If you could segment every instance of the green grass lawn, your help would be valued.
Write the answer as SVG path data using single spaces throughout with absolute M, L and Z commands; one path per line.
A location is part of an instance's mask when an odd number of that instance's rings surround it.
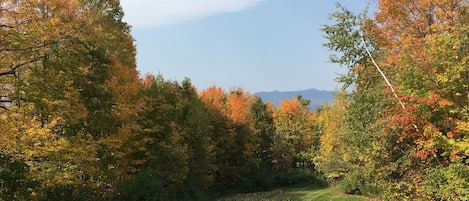
M 334 187 L 327 188 L 321 188 L 319 189 L 303 188 L 281 189 L 277 190 L 262 192 L 249 193 L 243 194 L 239 194 L 227 196 L 219 199 L 216 201 L 341 201 L 345 200 L 350 201 L 367 201 L 367 199 L 363 197 L 343 194 L 338 188 Z

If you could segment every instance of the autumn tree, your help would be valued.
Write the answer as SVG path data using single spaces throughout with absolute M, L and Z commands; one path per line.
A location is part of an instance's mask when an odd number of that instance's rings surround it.
M 331 60 L 349 68 L 348 74 L 340 78 L 346 85 L 353 84 L 354 89 L 343 127 L 349 141 L 347 148 L 355 147 L 348 153 L 356 153 L 351 162 L 365 170 L 372 169 L 379 174 L 368 174 L 373 177 L 359 177 L 367 174 L 351 172 L 347 174 L 351 180 L 344 180 L 362 192 L 374 186 L 382 190 L 388 199 L 403 198 L 413 199 L 425 197 L 433 199 L 454 199 L 447 192 L 458 192 L 456 197 L 464 197 L 467 188 L 463 186 L 454 186 L 450 189 L 436 191 L 432 182 L 436 175 L 450 174 L 454 167 L 464 164 L 460 159 L 467 157 L 463 152 L 466 143 L 465 135 L 461 135 L 460 128 L 461 122 L 466 122 L 467 90 L 466 84 L 458 82 L 465 80 L 467 72 L 460 67 L 465 57 L 466 44 L 461 42 L 461 30 L 465 30 L 467 19 L 467 1 L 391 1 L 383 0 L 378 3 L 380 9 L 373 19 L 368 19 L 363 14 L 358 16 L 341 7 L 341 12 L 332 14 L 338 24 L 325 26 L 326 37 L 330 41 L 325 45 L 334 51 L 341 52 Z M 464 171 L 445 178 L 446 182 L 450 178 L 459 183 L 464 183 Z M 433 187 L 426 187 L 421 184 L 425 181 Z
M 276 130 L 273 141 L 273 157 L 275 161 L 274 167 L 278 170 L 288 170 L 297 167 L 307 167 L 311 166 L 311 154 L 312 136 L 311 129 L 309 125 L 309 108 L 310 100 L 303 99 L 301 96 L 299 96 L 290 100 L 286 99 L 280 103 L 280 107 L 275 112 L 274 118 Z
M 230 189 L 239 189 L 244 190 L 256 188 L 256 171 L 259 167 L 261 160 L 255 156 L 259 148 L 258 134 L 257 131 L 253 131 L 252 120 L 252 114 L 249 106 L 252 102 L 252 98 L 249 93 L 239 88 L 233 89 L 227 93 L 223 89 L 215 87 L 211 87 L 199 93 L 201 98 L 209 108 L 211 121 L 214 128 L 212 136 L 214 140 L 215 163 L 217 170 L 215 173 L 215 182 L 219 191 Z
M 317 151 L 317 154 L 314 159 L 317 171 L 323 173 L 328 180 L 342 179 L 347 172 L 348 164 L 343 161 L 346 153 L 345 148 L 348 146 L 340 140 L 340 135 L 343 122 L 343 118 L 345 115 L 346 110 L 349 103 L 348 96 L 346 91 L 336 94 L 334 101 L 331 105 L 325 104 L 313 112 L 314 118 L 312 122 L 313 127 L 313 131 L 319 138 L 319 147 Z
M 420 129 L 420 133 L 414 134 L 404 131 L 401 136 L 400 142 L 413 142 L 411 153 L 415 163 L 413 167 L 409 168 L 409 173 L 406 177 L 409 185 L 418 186 L 414 193 L 420 196 L 429 196 L 433 199 L 454 199 L 458 197 L 463 198 L 467 196 L 468 188 L 461 186 L 453 186 L 451 190 L 447 189 L 436 192 L 432 190 L 430 196 L 417 182 L 434 180 L 437 170 L 445 171 L 465 163 L 459 160 L 468 156 L 463 154 L 467 135 L 461 135 L 459 123 L 467 121 L 467 72 L 466 68 L 461 66 L 467 56 L 467 45 L 463 36 L 467 36 L 467 1 L 447 1 L 433 2 L 421 1 L 401 2 L 381 1 L 379 5 L 382 11 L 376 15 L 377 22 L 384 25 L 379 31 L 389 41 L 389 51 L 399 50 L 387 55 L 387 61 L 394 61 L 393 63 L 385 62 L 381 65 L 392 66 L 400 72 L 395 79 L 401 85 L 402 93 L 410 104 L 409 109 L 416 117 L 414 121 Z M 462 173 L 450 175 L 446 171 L 446 181 L 450 178 L 457 183 L 462 183 L 466 182 Z M 422 172 L 427 171 L 433 173 L 425 175 L 414 174 L 412 170 Z M 401 13 L 391 12 L 395 8 L 402 8 L 407 11 Z M 402 122 L 402 114 L 392 119 Z M 448 191 L 454 191 L 455 197 L 449 196 Z M 415 167 L 427 166 L 421 170 Z M 403 27 L 399 31 L 394 28 Z
M 108 187 L 113 186 L 126 178 L 131 162 L 125 159 L 130 147 L 127 140 L 132 133 L 139 129 L 135 121 L 139 106 L 138 95 L 138 79 L 135 67 L 135 49 L 128 25 L 122 21 L 123 14 L 118 1 L 24 1 L 1 1 L 1 29 L 3 38 L 0 51 L 3 66 L 0 71 L 2 86 L 2 101 L 10 105 L 1 105 L 9 111 L 1 113 L 7 119 L 11 119 L 10 115 L 21 112 L 22 118 L 34 129 L 38 123 L 41 129 L 34 130 L 37 136 L 44 132 L 65 143 L 58 151 L 44 159 L 38 153 L 32 152 L 31 162 L 27 162 L 33 179 L 39 182 L 40 193 L 35 195 L 61 200 L 71 195 L 84 194 L 91 199 L 101 198 L 114 191 Z M 20 144 L 36 138 L 32 132 L 29 139 L 25 137 L 15 143 Z M 37 172 L 49 172 L 50 175 L 37 174 Z M 39 170 L 32 164 L 41 164 Z M 13 132 L 10 137 L 22 134 Z M 11 128 L 21 129 L 17 125 Z

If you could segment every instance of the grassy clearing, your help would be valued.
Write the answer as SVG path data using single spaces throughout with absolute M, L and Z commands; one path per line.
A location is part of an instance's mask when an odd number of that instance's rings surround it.
M 367 201 L 367 199 L 363 197 L 343 194 L 338 188 L 334 187 L 327 188 L 315 189 L 307 188 L 303 188 L 281 189 L 271 191 L 250 193 L 242 194 L 238 194 L 225 197 L 219 199 L 216 201 L 345 201 Z

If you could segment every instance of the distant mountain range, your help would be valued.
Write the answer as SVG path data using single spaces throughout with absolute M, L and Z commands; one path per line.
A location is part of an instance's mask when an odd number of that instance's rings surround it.
M 276 91 L 260 92 L 253 94 L 259 97 L 265 102 L 270 102 L 277 107 L 280 105 L 280 102 L 286 99 L 291 99 L 296 97 L 300 95 L 305 99 L 312 100 L 310 105 L 311 109 L 315 109 L 324 103 L 332 103 L 334 99 L 334 91 L 319 90 L 312 88 L 304 90 L 296 91 Z

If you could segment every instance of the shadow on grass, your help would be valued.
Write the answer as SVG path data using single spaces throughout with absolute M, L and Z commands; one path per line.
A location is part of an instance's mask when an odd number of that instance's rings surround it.
M 279 189 L 271 191 L 249 193 L 232 195 L 218 199 L 217 201 L 341 201 L 345 200 L 350 201 L 366 201 L 367 199 L 359 196 L 347 195 L 341 192 L 338 188 L 334 187 L 322 188 L 308 188 L 305 187 L 301 188 L 291 188 Z

